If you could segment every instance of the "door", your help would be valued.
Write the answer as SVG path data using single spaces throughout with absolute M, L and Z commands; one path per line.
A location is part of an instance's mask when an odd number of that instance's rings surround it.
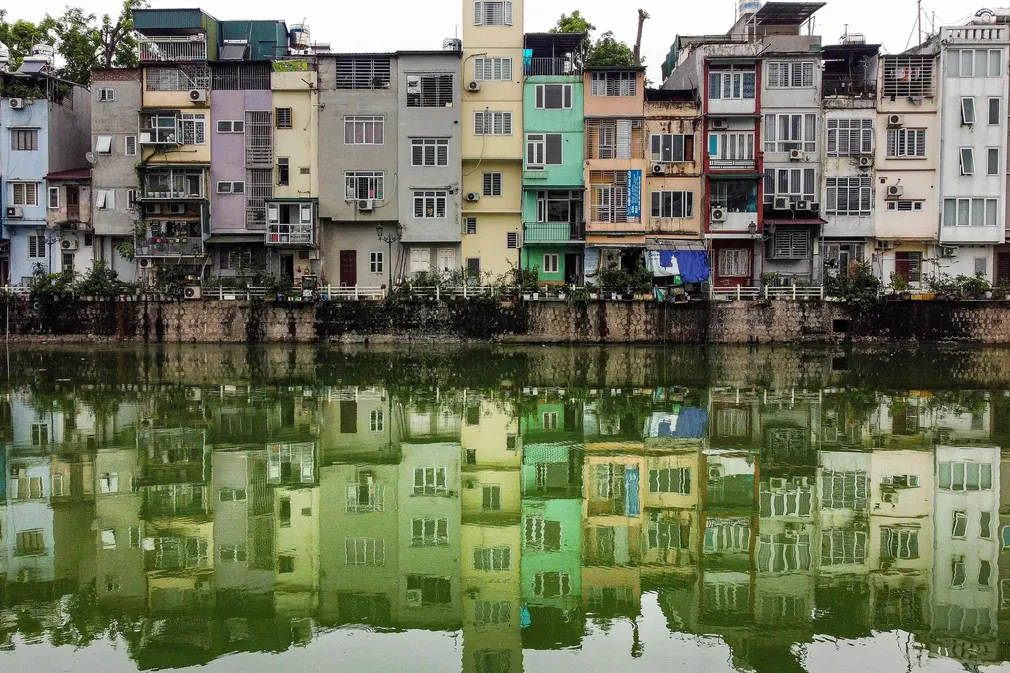
M 564 283 L 570 285 L 578 285 L 581 274 L 581 256 L 576 253 L 566 253 L 564 259 Z
M 281 267 L 282 277 L 293 282 L 294 278 L 294 255 L 281 255 Z
M 997 258 L 995 280 L 996 284 L 1003 284 L 1010 283 L 1010 253 L 998 253 Z
M 62 272 L 66 274 L 73 275 L 74 271 L 74 253 L 62 253 L 62 263 L 61 268 Z
M 8 258 L 2 258 L 0 261 L 0 286 L 6 286 L 10 285 L 9 274 L 9 266 L 10 266 Z
M 438 270 L 444 272 L 450 272 L 455 270 L 455 249 L 437 249 Z
M 430 266 L 430 250 L 427 248 L 411 248 L 410 253 L 410 273 L 414 274 L 428 271 Z
M 356 271 L 357 273 L 356 250 L 340 250 L 340 285 L 344 287 L 351 287 L 357 285 Z

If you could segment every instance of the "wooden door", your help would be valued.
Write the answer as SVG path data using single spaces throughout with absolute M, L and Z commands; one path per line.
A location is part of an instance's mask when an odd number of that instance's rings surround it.
M 356 250 L 340 250 L 340 285 L 346 287 L 351 287 L 357 285 L 357 280 L 356 276 L 357 272 Z
M 997 284 L 1010 283 L 1010 253 L 998 253 L 997 257 L 996 266 L 995 281 Z

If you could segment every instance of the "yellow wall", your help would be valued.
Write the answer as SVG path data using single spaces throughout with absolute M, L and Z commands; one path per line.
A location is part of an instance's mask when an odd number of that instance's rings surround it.
M 463 236 L 462 253 L 464 265 L 466 259 L 475 257 L 480 259 L 482 273 L 490 273 L 497 276 L 509 271 L 510 265 L 519 266 L 519 249 L 507 249 L 507 232 L 513 231 L 521 234 L 521 217 L 517 214 L 495 214 L 479 216 L 477 234 Z
M 273 104 L 275 108 L 292 108 L 293 129 L 274 129 L 274 156 L 290 158 L 290 184 L 286 186 L 275 185 L 274 194 L 275 198 L 303 198 L 318 195 L 318 135 L 317 72 L 273 72 L 272 76 Z M 309 175 L 300 174 L 303 167 L 309 167 Z
M 481 271 L 499 275 L 510 270 L 509 259 L 514 266 L 519 264 L 518 249 L 507 249 L 507 232 L 516 232 L 521 242 L 521 197 L 522 191 L 521 164 L 517 162 L 499 161 L 484 161 L 478 166 L 476 162 L 464 163 L 463 193 L 482 192 L 483 172 L 502 172 L 502 197 L 482 197 L 476 202 L 463 202 L 463 217 L 477 217 L 477 234 L 463 235 L 462 246 L 463 265 L 467 258 L 476 257 L 481 258 Z

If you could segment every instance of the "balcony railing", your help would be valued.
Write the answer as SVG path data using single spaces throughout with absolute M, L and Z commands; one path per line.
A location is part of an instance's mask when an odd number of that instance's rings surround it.
M 593 228 L 598 228 L 596 224 L 620 224 L 631 223 L 635 224 L 640 223 L 640 216 L 628 216 L 627 209 L 623 206 L 616 207 L 596 204 L 592 204 L 590 211 L 590 216 L 589 221 L 594 225 Z
M 265 242 L 269 245 L 312 245 L 314 241 L 313 230 L 315 229 L 311 223 L 284 224 L 272 223 L 268 223 L 266 230 L 266 237 Z
M 203 243 L 201 238 L 190 238 L 186 239 L 174 238 L 166 238 L 162 239 L 149 239 L 136 243 L 136 256 L 141 257 L 203 257 Z
M 752 170 L 756 168 L 756 161 L 753 159 L 723 159 L 714 157 L 709 159 L 709 167 L 713 170 Z
M 544 223 L 524 223 L 524 244 L 581 242 L 585 240 L 585 224 L 580 222 L 546 222 Z
M 571 75 L 578 76 L 582 74 L 582 66 L 572 60 L 574 59 L 563 57 L 533 57 L 525 65 L 524 70 L 524 74 L 528 76 L 552 76 Z
M 207 61 L 207 43 L 204 35 L 192 35 L 194 36 L 172 37 L 166 36 L 154 38 L 141 37 L 138 41 L 139 61 L 144 62 L 184 62 Z
M 822 97 L 836 97 L 871 98 L 876 96 L 876 82 L 871 79 L 867 80 L 861 76 L 854 77 L 847 74 L 823 74 L 822 79 Z

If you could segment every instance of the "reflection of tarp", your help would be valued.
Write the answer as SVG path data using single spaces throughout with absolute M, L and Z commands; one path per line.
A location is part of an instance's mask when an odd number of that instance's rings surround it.
M 707 428 L 708 416 L 707 410 L 688 406 L 676 408 L 673 412 L 654 412 L 647 423 L 646 437 L 653 438 L 665 438 L 696 439 L 704 437 Z
M 535 444 L 523 446 L 523 464 L 528 465 L 538 464 L 561 463 L 567 464 L 569 456 L 570 447 L 566 444 Z
M 640 514 L 640 505 L 638 487 L 639 489 L 639 472 L 637 467 L 633 468 L 626 468 L 624 472 L 626 493 L 625 500 L 625 509 L 628 516 L 636 516 Z

